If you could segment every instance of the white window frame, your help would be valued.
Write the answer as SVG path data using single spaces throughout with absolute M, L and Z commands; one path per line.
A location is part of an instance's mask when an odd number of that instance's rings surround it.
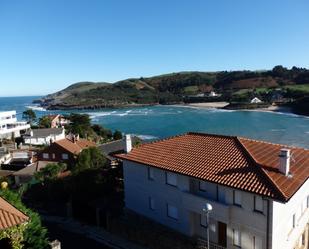
M 149 209 L 151 210 L 155 210 L 155 202 L 154 198 L 150 197 L 149 198 Z
M 233 193 L 233 205 L 241 207 L 242 205 L 242 196 L 240 191 L 236 190 L 234 190 Z
M 154 169 L 152 167 L 148 167 L 148 179 L 150 180 L 154 180 Z
M 240 230 L 237 229 L 233 229 L 233 245 L 239 247 L 241 247 L 241 234 Z
M 259 212 L 263 213 L 264 206 L 264 202 L 262 197 L 260 196 L 254 196 L 254 210 L 255 212 Z
M 67 153 L 63 153 L 62 152 L 61 157 L 63 160 L 68 160 L 69 159 L 69 155 Z
M 202 181 L 199 181 L 199 191 L 204 192 L 206 192 L 206 188 L 207 190 L 206 186 L 206 182 Z
M 168 185 L 177 187 L 177 174 L 170 172 L 166 172 L 166 184 L 168 184 Z
M 167 204 L 167 215 L 170 219 L 171 218 L 175 220 L 178 220 L 179 218 L 178 213 L 178 209 L 177 207 L 170 204 Z
M 262 249 L 263 247 L 263 243 L 262 238 L 257 236 L 253 236 L 253 249 Z
M 43 153 L 43 159 L 49 159 L 49 153 Z

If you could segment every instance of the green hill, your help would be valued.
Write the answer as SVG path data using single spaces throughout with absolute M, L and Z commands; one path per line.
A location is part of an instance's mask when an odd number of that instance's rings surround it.
M 184 72 L 174 73 L 144 78 L 145 77 L 128 79 L 113 83 L 105 83 L 83 82 L 74 84 L 58 92 L 48 95 L 40 100 L 41 104 L 50 109 L 96 108 L 109 107 L 116 107 L 132 105 L 165 104 L 180 103 L 190 96 L 215 91 L 221 94 L 221 99 L 230 101 L 235 96 L 239 97 L 239 92 L 251 92 L 257 89 L 262 89 L 267 92 L 270 89 L 274 89 L 279 87 L 288 91 L 287 89 L 297 89 L 297 93 L 301 92 L 301 98 L 307 95 L 305 90 L 302 95 L 302 89 L 307 90 L 306 84 L 309 84 L 309 70 L 295 67 L 288 69 L 281 66 L 276 66 L 272 70 L 264 71 L 231 71 L 209 72 Z M 295 86 L 290 88 L 286 86 Z

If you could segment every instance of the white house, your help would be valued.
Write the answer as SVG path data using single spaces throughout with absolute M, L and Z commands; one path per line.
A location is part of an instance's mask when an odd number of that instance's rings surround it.
M 123 160 L 125 197 L 125 204 L 126 208 L 180 232 L 188 236 L 206 238 L 206 228 L 209 224 L 211 248 L 278 249 L 308 248 L 309 196 L 309 150 L 236 137 L 195 133 L 188 133 L 182 135 L 142 145 L 131 150 L 130 144 L 127 148 L 127 153 L 117 154 L 118 158 Z M 210 223 L 206 223 L 204 208 L 207 203 L 211 204 L 213 209 L 210 213 Z
M 25 144 L 38 145 L 48 145 L 52 142 L 55 142 L 65 138 L 65 129 L 63 128 L 48 128 L 44 129 L 33 129 L 27 132 L 24 136 Z
M 259 98 L 255 97 L 249 102 L 252 103 L 262 103 L 262 102 Z
M 5 112 L 0 112 L 0 139 L 5 139 L 3 138 L 9 139 L 13 137 L 20 137 L 21 133 L 21 131 L 25 131 L 30 128 L 30 125 L 25 122 L 18 122 L 16 116 L 16 111 L 7 111 Z

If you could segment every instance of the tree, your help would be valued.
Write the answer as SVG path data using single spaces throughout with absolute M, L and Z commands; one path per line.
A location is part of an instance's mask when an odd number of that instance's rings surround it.
M 43 118 L 42 116 L 39 120 L 39 127 L 42 128 L 51 128 L 51 119 L 49 117 L 45 116 Z
M 106 159 L 105 157 L 100 150 L 96 147 L 89 147 L 91 148 L 84 149 L 79 155 L 77 161 L 77 163 L 73 169 L 73 173 L 76 174 L 88 169 L 94 169 L 103 168 L 106 164 Z
M 118 130 L 116 130 L 113 135 L 113 139 L 115 140 L 119 140 L 123 138 L 121 137 L 123 137 L 121 132 Z
M 56 179 L 59 174 L 60 173 L 66 170 L 67 168 L 66 164 L 62 163 L 49 163 L 43 168 L 39 171 L 35 173 L 35 178 L 40 181 L 43 182 L 52 180 Z
M 86 138 L 93 135 L 93 131 L 91 127 L 91 122 L 90 118 L 88 114 L 83 114 L 71 113 L 68 118 L 70 120 L 70 124 L 66 127 L 68 131 L 75 134 L 79 134 L 82 138 Z
M 41 220 L 39 215 L 24 205 L 21 200 L 21 196 L 17 193 L 7 189 L 3 190 L 0 190 L 0 196 L 6 200 L 28 216 L 29 220 L 23 233 L 23 239 L 22 243 L 24 246 L 24 248 L 35 249 L 45 249 L 50 248 L 47 235 L 47 229 L 42 226 Z
M 27 120 L 27 122 L 31 124 L 36 120 L 36 116 L 35 112 L 31 109 L 27 109 L 27 110 L 23 112 L 22 117 L 23 119 Z

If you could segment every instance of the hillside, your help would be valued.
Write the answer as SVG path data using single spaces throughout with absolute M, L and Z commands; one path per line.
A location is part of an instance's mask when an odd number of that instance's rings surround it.
M 145 78 L 135 78 L 123 80 L 112 84 L 106 83 L 82 82 L 74 84 L 58 92 L 48 95 L 40 100 L 41 105 L 51 109 L 97 108 L 112 107 L 117 107 L 133 105 L 165 104 L 180 103 L 195 95 L 215 91 L 221 94 L 220 98 L 229 101 L 233 99 L 241 91 L 246 92 L 256 92 L 257 89 L 268 89 L 283 88 L 300 85 L 305 86 L 309 83 L 309 70 L 301 68 L 294 67 L 290 70 L 281 66 L 276 66 L 272 70 L 264 71 L 233 71 L 229 72 L 225 71 L 217 72 L 182 72 L 163 75 Z M 307 96 L 301 93 L 299 97 Z M 296 89 L 302 89 L 301 87 Z

